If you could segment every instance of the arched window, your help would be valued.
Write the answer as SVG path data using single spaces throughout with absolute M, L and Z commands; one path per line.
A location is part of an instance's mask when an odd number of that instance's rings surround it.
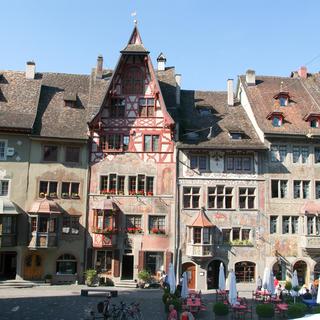
M 77 272 L 77 261 L 75 257 L 73 255 L 69 254 L 64 254 L 60 256 L 59 256 L 56 262 L 56 273 L 59 274 L 76 274 Z
M 243 261 L 235 264 L 235 271 L 236 281 L 239 282 L 255 282 L 255 267 L 256 267 L 255 263 L 247 261 Z
M 144 80 L 143 73 L 140 68 L 136 67 L 131 67 L 126 70 L 122 79 L 122 93 L 125 94 L 143 94 L 144 88 Z

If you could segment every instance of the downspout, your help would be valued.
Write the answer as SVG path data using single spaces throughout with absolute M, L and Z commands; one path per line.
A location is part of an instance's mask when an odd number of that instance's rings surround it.
M 174 261 L 176 268 L 176 280 L 180 279 L 180 258 L 181 260 L 180 253 L 180 202 L 179 181 L 179 150 L 177 147 L 176 160 L 176 186 L 175 213 L 175 235 L 176 233 L 175 240 L 175 261 Z

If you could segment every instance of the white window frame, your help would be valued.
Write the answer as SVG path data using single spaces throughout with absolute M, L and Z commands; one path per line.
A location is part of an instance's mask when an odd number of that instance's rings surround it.
M 11 184 L 9 179 L 0 179 L 1 188 L 0 186 L 1 190 L 2 188 L 2 181 L 8 181 L 8 194 L 6 195 L 1 195 L 1 192 L 0 194 L 0 198 L 8 198 L 10 194 L 10 184 Z
M 0 139 L 0 143 L 4 143 L 4 156 L 2 157 L 0 157 L 0 161 L 4 161 L 7 160 L 7 147 L 8 141 L 3 139 Z

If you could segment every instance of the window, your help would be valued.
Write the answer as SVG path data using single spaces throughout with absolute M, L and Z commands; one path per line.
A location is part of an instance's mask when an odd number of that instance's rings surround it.
M 294 194 L 294 198 L 296 199 L 301 198 L 306 199 L 310 198 L 310 181 L 305 181 L 295 180 L 293 183 Z
M 183 207 L 186 208 L 199 208 L 200 192 L 200 187 L 184 187 L 183 190 Z
M 124 194 L 125 180 L 125 176 L 120 176 L 116 174 L 111 174 L 107 176 L 101 176 L 100 181 L 100 194 L 115 194 L 122 195 Z
M 66 199 L 71 198 L 78 199 L 79 197 L 79 191 L 80 183 L 76 182 L 62 182 L 61 191 L 61 197 Z
M 164 234 L 166 225 L 165 224 L 165 216 L 149 216 L 149 232 L 152 233 L 158 234 L 159 233 Z
M 78 235 L 79 233 L 80 224 L 79 223 L 79 217 L 73 217 L 67 216 L 63 217 L 63 219 L 62 234 L 67 234 Z
M 142 216 L 140 215 L 126 215 L 126 228 L 140 228 L 141 230 L 142 224 Z
M 233 207 L 233 188 L 231 187 L 221 186 L 218 186 L 214 187 L 209 187 L 208 190 L 208 208 L 209 208 L 229 209 Z
M 145 254 L 145 269 L 151 273 L 151 275 L 156 275 L 157 273 L 158 272 L 162 270 L 164 263 L 164 256 L 163 252 L 148 252 L 148 250 Z
M 282 233 L 285 234 L 296 234 L 298 233 L 299 219 L 297 216 L 283 216 L 282 219 Z
M 280 106 L 283 107 L 287 105 L 288 99 L 284 97 L 280 97 L 279 100 Z
M 201 244 L 201 229 L 203 228 L 199 227 L 194 227 L 193 230 L 193 243 L 196 244 Z
M 65 162 L 72 163 L 79 163 L 80 159 L 80 147 L 66 147 L 65 156 Z
M 233 228 L 232 231 L 232 240 L 235 241 L 240 240 L 240 228 Z
M 283 162 L 286 160 L 287 152 L 287 147 L 284 145 L 272 145 L 271 148 L 271 162 Z
M 133 195 L 136 194 L 136 183 L 137 177 L 135 176 L 130 176 L 129 179 L 129 195 Z
M 288 181 L 286 180 L 271 180 L 271 194 L 272 198 L 286 198 L 287 196 L 287 189 Z
M 222 239 L 223 243 L 228 244 L 230 243 L 231 239 L 231 229 L 222 229 Z
M 320 235 L 320 217 L 316 216 L 308 216 L 307 219 L 307 235 Z
M 44 233 L 48 232 L 48 228 L 49 218 L 47 217 L 39 217 L 39 222 L 38 231 L 41 232 L 46 232 Z
M 14 234 L 15 232 L 16 222 L 16 218 L 12 216 L 0 216 L 0 226 L 2 226 L 2 234 Z
M 255 282 L 255 263 L 254 263 L 246 261 L 242 262 L 239 262 L 235 264 L 235 271 L 236 281 L 239 282 Z
M 58 147 L 56 146 L 45 145 L 44 147 L 43 145 L 43 161 L 54 162 L 56 162 L 58 159 Z
M 97 210 L 95 211 L 96 219 L 96 226 L 97 228 L 102 230 L 113 229 L 113 219 L 112 212 L 109 210 Z
M 244 171 L 251 171 L 252 167 L 252 158 L 248 156 L 227 156 L 226 159 L 226 167 L 227 171 L 233 172 Z
M 146 184 L 146 189 L 147 195 L 153 195 L 153 186 L 154 178 L 152 177 L 147 177 Z
M 121 147 L 121 135 L 119 134 L 112 134 L 107 136 L 107 149 L 110 150 L 119 150 Z
M 158 152 L 159 150 L 159 135 L 144 135 L 144 151 L 147 152 Z
M 293 163 L 303 163 L 303 164 L 308 162 L 309 154 L 309 148 L 305 146 L 293 146 L 293 150 L 292 154 L 293 158 Z
M 152 98 L 143 98 L 139 99 L 139 113 L 140 117 L 151 117 L 155 116 L 155 100 Z
M 315 147 L 314 152 L 314 159 L 315 163 L 320 163 L 320 149 L 319 147 Z
M 315 184 L 315 197 L 316 199 L 320 199 L 320 181 L 316 181 Z
M 190 155 L 190 168 L 192 169 L 196 169 L 201 171 L 202 170 L 208 170 L 209 168 L 208 161 L 208 157 L 204 155 Z
M 125 99 L 117 98 L 113 98 L 112 100 L 111 98 L 110 116 L 110 118 L 123 118 L 125 115 L 125 109 L 126 105 L 125 103 Z
M 274 234 L 278 232 L 278 216 L 271 216 L 270 219 L 270 234 Z
M 254 209 L 255 207 L 255 188 L 239 188 L 239 205 L 240 209 Z
M 99 270 L 108 274 L 111 274 L 112 268 L 112 251 L 103 250 L 99 250 L 98 252 L 97 250 L 96 263 L 96 268 Z
M 39 188 L 39 195 L 40 197 L 44 197 L 47 195 L 52 198 L 56 198 L 57 196 L 57 192 L 58 182 L 52 181 L 40 181 Z
M 118 152 L 123 151 L 127 151 L 129 146 L 130 140 L 130 139 L 129 135 L 115 134 L 111 134 L 109 135 L 100 137 L 100 149 L 104 151 L 116 151 Z
M 240 140 L 242 139 L 242 135 L 244 135 L 240 132 L 229 132 L 229 134 L 232 140 Z
M 6 141 L 0 140 L 0 160 L 6 160 L 6 145 L 7 145 Z
M 274 116 L 272 119 L 272 123 L 273 127 L 280 127 L 282 124 L 282 118 L 278 117 L 279 116 Z
M 73 255 L 69 254 L 63 254 L 57 259 L 56 264 L 56 273 L 59 274 L 76 274 L 77 272 L 77 261 L 75 257 Z
M 0 196 L 3 197 L 8 196 L 9 186 L 9 181 L 7 180 L 0 180 Z
M 125 176 L 117 176 L 117 194 L 124 194 L 125 180 Z
M 314 118 L 315 119 L 311 119 L 310 122 L 310 127 L 313 128 L 318 128 L 319 126 L 319 120 Z
M 143 73 L 141 69 L 137 67 L 129 67 L 125 72 L 122 81 L 122 88 L 123 94 L 143 94 L 144 90 L 144 80 Z
M 123 135 L 122 140 L 122 147 L 123 151 L 127 151 L 129 149 L 130 137 L 129 135 Z

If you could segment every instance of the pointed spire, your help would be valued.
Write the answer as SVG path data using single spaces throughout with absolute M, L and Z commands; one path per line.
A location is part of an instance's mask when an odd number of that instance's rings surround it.
M 130 37 L 127 45 L 126 48 L 121 51 L 121 53 L 129 53 L 133 54 L 136 53 L 143 54 L 143 53 L 147 54 L 150 52 L 148 51 L 147 51 L 143 45 L 142 41 L 137 25 L 136 21 L 135 24 L 135 25 Z

